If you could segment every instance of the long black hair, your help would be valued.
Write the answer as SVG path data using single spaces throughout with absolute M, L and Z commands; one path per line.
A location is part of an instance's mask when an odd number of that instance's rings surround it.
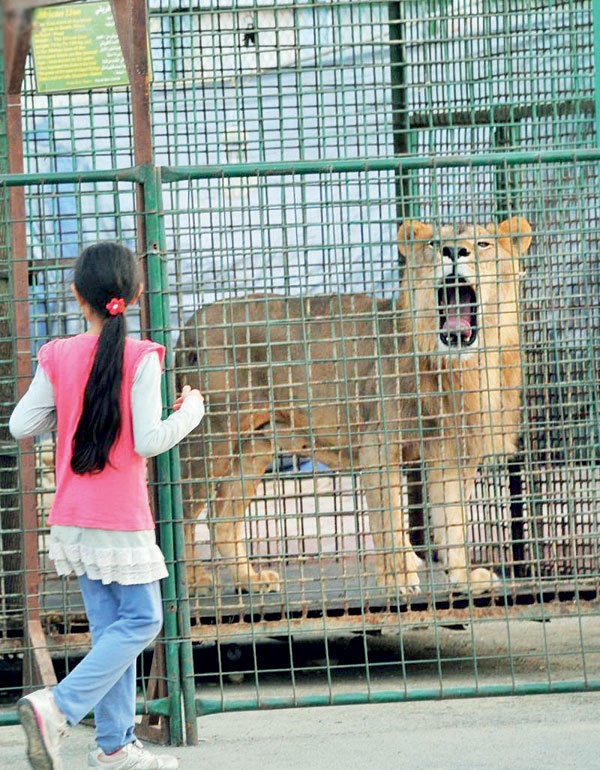
M 79 294 L 104 321 L 91 371 L 85 389 L 82 412 L 72 442 L 71 468 L 75 474 L 100 473 L 109 461 L 109 453 L 120 432 L 121 426 L 120 399 L 126 331 L 126 323 L 124 311 L 112 315 L 106 306 L 114 299 L 121 300 L 126 304 L 133 300 L 140 286 L 139 268 L 133 253 L 125 246 L 112 242 L 101 242 L 85 248 L 75 264 L 74 284 Z

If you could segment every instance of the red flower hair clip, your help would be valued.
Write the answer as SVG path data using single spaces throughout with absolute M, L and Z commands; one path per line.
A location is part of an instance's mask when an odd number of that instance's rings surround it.
M 106 309 L 111 316 L 115 316 L 124 313 L 126 308 L 126 304 L 124 298 L 112 298 L 106 305 Z

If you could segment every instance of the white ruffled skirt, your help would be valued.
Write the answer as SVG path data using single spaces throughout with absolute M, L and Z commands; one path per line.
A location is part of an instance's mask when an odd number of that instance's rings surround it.
M 114 582 L 124 585 L 142 584 L 156 581 L 168 575 L 163 554 L 157 544 L 154 530 L 135 531 L 135 532 L 53 525 L 50 530 L 49 556 L 53 561 L 58 574 L 64 576 L 74 573 L 78 576 L 85 574 L 91 580 L 100 580 L 104 585 Z

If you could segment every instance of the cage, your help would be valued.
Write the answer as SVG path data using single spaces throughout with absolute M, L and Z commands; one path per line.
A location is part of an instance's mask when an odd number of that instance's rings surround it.
M 57 582 L 45 557 L 52 437 L 17 449 L 5 430 L 9 410 L 31 374 L 31 360 L 46 339 L 82 329 L 68 292 L 70 261 L 87 241 L 117 237 L 138 248 L 145 259 L 148 301 L 131 332 L 155 335 L 169 347 L 165 396 L 188 379 L 204 384 L 209 411 L 200 433 L 154 467 L 151 478 L 161 536 L 173 573 L 164 595 L 177 612 L 168 631 L 166 665 L 183 690 L 187 725 L 171 701 L 174 734 L 193 739 L 192 715 L 239 708 L 536 691 L 597 687 L 599 456 L 599 337 L 597 61 L 594 31 L 600 20 L 598 2 L 414 1 L 380 2 L 245 0 L 113 2 L 116 21 L 133 12 L 138 43 L 147 33 L 151 64 L 132 85 L 40 95 L 31 56 L 24 59 L 18 136 L 25 178 L 5 159 L 5 269 L 10 274 L 1 308 L 3 491 L 1 637 L 6 658 L 35 648 L 31 635 L 18 640 L 24 616 L 33 611 L 53 658 L 68 661 L 76 644 L 86 646 L 85 620 L 74 581 Z M 424 278 L 415 251 L 440 271 L 454 249 L 455 283 L 430 285 L 429 305 L 414 304 Z M 509 452 L 466 451 L 459 446 L 469 431 L 478 438 L 516 433 Z M 477 361 L 470 385 L 456 358 L 440 352 L 439 322 L 452 327 L 455 353 Z M 453 579 L 448 565 L 458 551 L 472 573 L 484 569 L 488 584 Z M 408 551 L 421 557 L 419 592 L 404 592 Z M 519 428 L 515 432 L 507 396 L 519 391 Z M 532 224 L 532 246 L 522 250 L 513 242 L 528 235 L 516 217 Z M 505 335 L 507 325 L 518 335 L 518 363 L 503 354 L 516 347 Z M 397 233 L 407 220 L 432 225 L 429 231 Z M 512 245 L 490 223 L 513 222 Z M 121 34 L 125 58 L 145 53 Z M 482 342 L 477 356 L 465 350 L 476 332 Z M 430 327 L 420 348 L 415 318 Z M 24 541 L 30 561 L 22 571 L 18 554 Z M 412 448 L 399 470 L 398 445 Z M 465 300 L 465 275 L 477 292 Z M 457 376 L 440 385 L 449 365 Z M 467 430 L 465 413 L 479 413 Z

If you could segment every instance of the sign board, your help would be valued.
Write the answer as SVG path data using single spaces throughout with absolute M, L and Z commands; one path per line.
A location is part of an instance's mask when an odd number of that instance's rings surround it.
M 129 85 L 129 79 L 110 3 L 106 1 L 43 7 L 35 10 L 32 31 L 32 45 L 37 92 L 43 94 Z

